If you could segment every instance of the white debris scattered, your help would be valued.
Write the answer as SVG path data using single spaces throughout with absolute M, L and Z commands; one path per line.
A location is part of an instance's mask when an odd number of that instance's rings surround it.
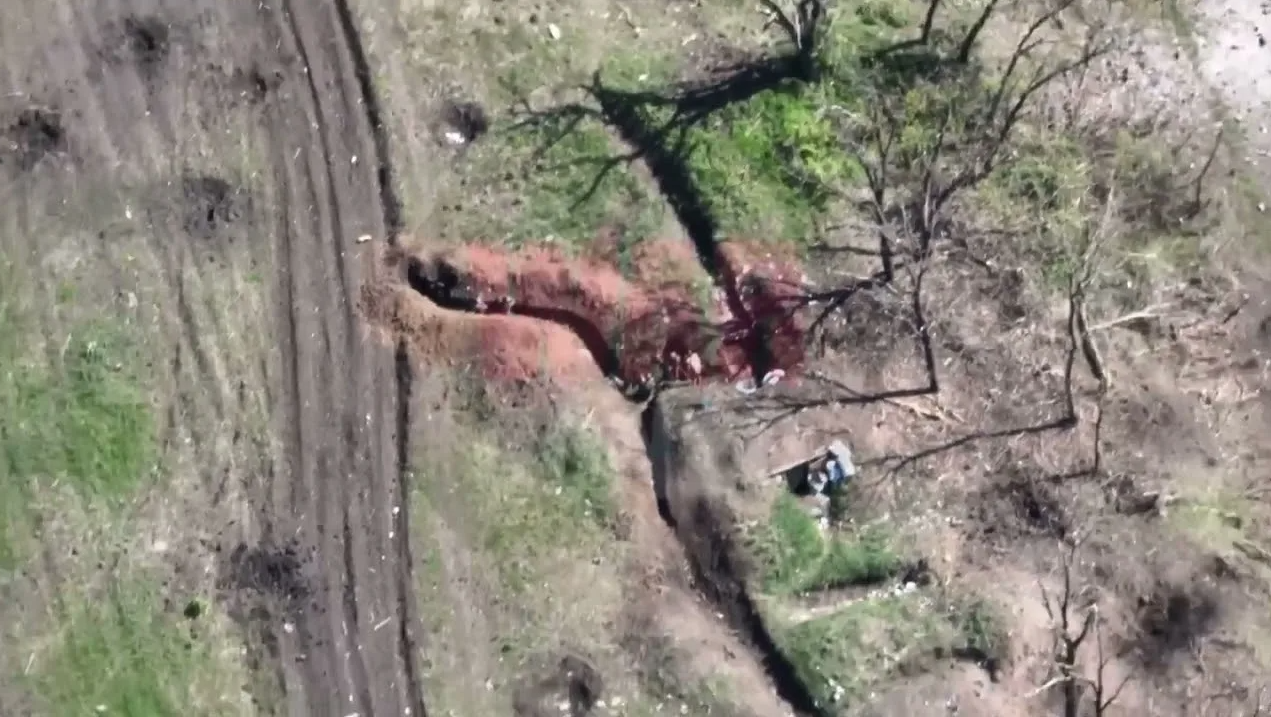
M 465 136 L 460 131 L 450 130 L 444 133 L 444 137 L 448 143 L 457 146 L 464 145 L 467 141 Z
M 371 241 L 372 237 L 370 234 L 364 234 L 359 236 L 355 241 L 360 244 L 365 243 Z M 368 416 L 368 422 L 369 420 L 369 414 Z
M 293 634 L 295 630 L 294 624 L 290 622 L 283 622 L 283 628 L 284 632 L 288 634 Z
M 548 23 L 547 27 L 548 33 L 552 40 L 559 40 L 561 36 L 561 32 L 560 28 L 556 25 L 552 23 Z

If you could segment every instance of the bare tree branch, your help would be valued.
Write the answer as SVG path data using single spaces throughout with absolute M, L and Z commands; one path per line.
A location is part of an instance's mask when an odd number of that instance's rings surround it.
M 1113 687 L 1109 687 L 1106 676 L 1112 659 L 1105 653 L 1101 619 L 1097 604 L 1078 606 L 1074 603 L 1085 591 L 1075 588 L 1074 567 L 1077 562 L 1078 541 L 1074 539 L 1061 554 L 1059 561 L 1060 591 L 1056 597 L 1039 581 L 1043 605 L 1049 619 L 1053 643 L 1053 663 L 1057 674 L 1032 693 L 1037 695 L 1056 687 L 1062 688 L 1063 717 L 1081 717 L 1089 695 L 1094 717 L 1103 717 L 1120 696 L 1130 678 L 1126 675 Z M 1080 660 L 1082 647 L 1092 635 L 1095 643 L 1096 660 L 1093 677 L 1082 671 Z

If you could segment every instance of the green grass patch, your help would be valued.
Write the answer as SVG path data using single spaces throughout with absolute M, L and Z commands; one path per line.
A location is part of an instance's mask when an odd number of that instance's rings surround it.
M 1068 217 L 1088 195 L 1091 179 L 1090 163 L 1085 151 L 1076 142 L 1062 135 L 1046 133 L 1038 136 L 1021 136 L 1015 147 L 1016 157 L 990 177 L 989 187 L 999 192 L 1002 209 L 1012 208 L 1018 213 L 1021 205 L 1034 215 L 1064 213 L 1060 216 Z M 1078 214 L 1071 219 L 1078 220 L 1082 217 Z
M 1181 501 L 1172 507 L 1168 514 L 1170 522 L 1205 547 L 1220 554 L 1231 553 L 1233 544 L 1248 539 L 1248 528 L 1257 523 L 1258 505 L 1243 496 L 1214 491 Z
M 884 0 L 833 10 L 814 62 L 821 70 L 821 79 L 815 82 L 790 81 L 738 102 L 729 103 L 686 131 L 684 162 L 722 233 L 799 244 L 811 242 L 845 188 L 860 184 L 865 175 L 843 132 L 844 117 L 862 111 L 876 78 L 860 67 L 861 58 L 909 25 L 907 9 L 900 5 Z M 674 116 L 672 107 L 650 102 L 640 109 L 644 120 L 652 128 L 670 129 Z M 606 81 L 633 90 L 648 90 L 648 83 L 632 81 L 630 72 L 606 73 Z M 667 134 L 666 146 L 674 147 L 679 137 L 679 126 Z M 790 48 L 773 48 L 771 52 L 794 51 Z
M 1031 256 L 1044 284 L 1056 290 L 1066 290 L 1071 274 L 1078 268 L 1080 247 L 1074 245 L 1088 220 L 1093 174 L 1093 164 L 1087 148 L 1059 133 L 1033 131 L 1030 127 L 1020 126 L 1012 158 L 1000 166 L 977 191 L 980 204 L 997 222 L 1032 240 L 1020 244 L 1018 249 Z
M 199 632 L 200 621 L 163 612 L 155 585 L 112 582 L 105 595 L 98 599 L 83 602 L 72 608 L 50 653 L 39 656 L 38 667 L 29 678 L 31 686 L 52 715 L 111 715 L 123 717 L 184 717 L 191 714 L 210 715 L 240 714 L 241 707 L 228 694 L 192 710 L 192 684 L 208 677 L 204 674 L 215 659 L 211 645 Z
M 925 658 L 935 647 L 948 644 L 952 636 L 951 626 L 933 606 L 931 600 L 920 593 L 902 595 L 854 603 L 834 614 L 791 626 L 779 627 L 774 631 L 784 653 L 823 708 L 834 714 L 866 697 L 871 687 L 880 683 L 906 665 Z
M 709 117 L 704 124 L 693 129 L 688 166 L 724 234 L 764 237 L 778 241 L 808 242 L 833 201 L 836 188 L 863 178 L 859 164 L 843 150 L 842 142 L 828 113 L 823 87 L 792 85 L 782 89 L 766 91 L 744 103 L 732 105 Z
M 72 335 L 46 364 L 38 365 L 22 359 L 11 344 L 3 356 L 3 371 L 0 375 L 0 506 L 0 567 L 12 567 L 19 556 L 33 480 L 60 480 L 72 486 L 85 499 L 113 504 L 130 496 L 151 471 L 155 454 L 152 410 L 128 369 L 128 344 L 119 332 L 100 326 L 86 328 Z M 0 334 L 16 333 L 18 322 L 0 315 Z
M 474 193 L 477 206 L 461 205 L 442 216 L 450 232 L 467 241 L 497 241 L 513 246 L 549 242 L 575 249 L 584 247 L 607 229 L 615 232 L 629 243 L 650 237 L 660 229 L 667 209 L 659 196 L 630 170 L 626 161 L 612 161 L 624 152 L 597 119 L 575 121 L 554 117 L 526 124 L 507 121 L 475 145 L 460 172 L 467 177 L 463 191 Z
M 461 486 L 467 498 L 465 508 L 472 512 L 464 518 L 462 528 L 497 569 L 501 587 L 515 594 L 539 587 L 562 555 L 604 542 L 617 512 L 610 494 L 613 470 L 599 440 L 581 429 L 560 425 L 536 442 L 532 455 L 504 450 L 487 441 L 474 441 L 444 469 L 451 474 L 449 481 Z
M 826 536 L 816 522 L 799 504 L 796 498 L 784 493 L 776 502 L 769 520 L 754 529 L 749 536 L 750 552 L 758 564 L 762 589 L 771 595 L 788 595 L 824 589 L 874 583 L 892 576 L 902 565 L 901 559 L 889 548 L 887 537 L 880 529 L 865 529 L 860 535 L 849 538 L 837 535 Z
M 440 713 L 497 714 L 507 709 L 503 686 L 512 684 L 539 655 L 567 646 L 594 645 L 603 652 L 611 612 L 622 604 L 616 575 L 621 548 L 612 532 L 617 511 L 610 494 L 614 473 L 599 439 L 574 424 L 551 425 L 542 437 L 526 430 L 524 443 L 493 435 L 486 426 L 499 424 L 474 419 L 456 435 L 461 438 L 414 469 L 412 532 L 420 562 L 415 571 L 420 610 L 436 619 L 428 620 L 430 655 L 422 670 L 426 687 Z M 501 687 L 492 692 L 484 684 L 491 679 Z M 479 630 L 486 638 L 473 643 L 473 630 Z
M 611 486 L 614 474 L 603 445 L 597 437 L 578 428 L 561 427 L 553 430 L 541 439 L 536 452 L 536 474 L 560 496 L 579 520 L 593 523 L 602 528 L 610 527 L 617 512 L 611 494 Z

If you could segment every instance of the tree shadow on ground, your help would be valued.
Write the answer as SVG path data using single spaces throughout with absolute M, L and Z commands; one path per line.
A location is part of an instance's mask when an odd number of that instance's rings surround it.
M 880 98 L 900 96 L 916 86 L 948 83 L 967 96 L 956 101 L 979 119 L 963 128 L 971 139 L 981 141 L 973 163 L 950 179 L 938 177 L 934 170 L 958 147 L 950 122 L 960 105 L 950 104 L 943 122 L 935 122 L 936 144 L 925 170 L 910 177 L 882 173 L 869 176 L 878 221 L 879 249 L 861 251 L 880 258 L 880 269 L 867 277 L 851 279 L 825 290 L 799 286 L 801 294 L 786 307 L 791 314 L 816 307 L 808 335 L 814 337 L 832 314 L 852 311 L 854 300 L 868 292 L 884 290 L 904 295 L 909 308 L 908 327 L 924 366 L 925 378 L 910 386 L 871 392 L 856 391 L 845 385 L 817 385 L 814 396 L 792 396 L 766 391 L 740 399 L 733 408 L 757 417 L 751 426 L 761 432 L 803 411 L 835 405 L 863 405 L 940 393 L 940 379 L 924 306 L 923 283 L 934 243 L 948 232 L 937 215 L 956 193 L 983 180 L 995 167 L 1008 137 L 1028 99 L 1049 81 L 1106 53 L 1107 44 L 1091 42 L 1076 60 L 1056 67 L 1039 67 L 1017 84 L 1009 74 L 1034 46 L 1033 33 L 1074 1 L 1066 0 L 1035 20 L 1021 39 L 1005 80 L 987 84 L 973 53 L 980 33 L 999 3 L 991 0 L 962 37 L 946 36 L 931 26 L 939 2 L 932 2 L 918 37 L 888 45 L 858 58 L 856 69 L 867 74 L 871 89 Z M 700 263 L 718 286 L 729 278 L 719 256 L 720 222 L 690 163 L 694 146 L 693 130 L 721 111 L 767 92 L 795 91 L 824 80 L 835 68 L 826 68 L 817 52 L 825 9 L 817 0 L 801 0 L 790 16 L 765 3 L 787 40 L 781 53 L 733 64 L 706 80 L 658 91 L 625 89 L 606 82 L 599 71 L 581 89 L 587 100 L 535 111 L 525 105 L 517 126 L 547 129 L 540 155 L 586 121 L 598 121 L 615 132 L 630 151 L 604 156 L 580 157 L 573 164 L 595 166 L 596 174 L 587 191 L 575 200 L 575 207 L 589 200 L 608 174 L 637 162 L 643 163 L 694 244 Z M 1075 428 L 1078 423 L 1072 388 L 1072 368 L 1077 355 L 1084 352 L 1083 338 L 1070 331 L 1063 409 L 1058 416 L 1034 424 L 973 431 L 905 456 L 883 456 L 870 461 L 890 474 L 922 460 L 970 444 Z M 874 184 L 912 180 L 927 203 L 883 191 Z M 910 247 L 892 246 L 892 235 L 909 234 Z M 1092 466 L 1078 467 L 1073 476 L 1099 470 L 1098 448 Z M 893 134 L 901 131 L 893 116 L 886 116 Z

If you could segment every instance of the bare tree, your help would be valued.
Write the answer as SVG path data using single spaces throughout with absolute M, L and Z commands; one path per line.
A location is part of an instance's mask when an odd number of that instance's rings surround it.
M 1096 25 L 1086 32 L 1076 52 L 1056 52 L 1059 42 L 1043 30 L 1075 6 L 1079 0 L 1057 0 L 1025 27 L 1008 57 L 997 71 L 970 61 L 979 34 L 998 7 L 998 0 L 990 0 L 950 56 L 938 58 L 925 76 L 906 77 L 898 88 L 894 80 L 878 81 L 868 115 L 846 131 L 863 149 L 855 153 L 865 172 L 870 194 L 869 211 L 878 228 L 883 278 L 894 279 L 895 222 L 908 222 L 918 245 L 907 249 L 925 257 L 940 231 L 946 211 L 959 193 L 984 181 L 1010 159 L 1012 138 L 1034 100 L 1051 84 L 1112 51 L 1115 39 Z M 875 69 L 882 75 L 913 72 L 912 63 L 901 63 L 894 48 L 875 62 Z M 930 30 L 924 25 L 922 43 L 926 45 Z
M 1049 618 L 1053 642 L 1053 665 L 1057 674 L 1033 693 L 1038 695 L 1056 686 L 1062 690 L 1062 705 L 1064 717 L 1082 717 L 1084 707 L 1088 705 L 1093 717 L 1104 717 L 1119 697 L 1130 679 L 1128 675 L 1113 684 L 1108 679 L 1108 669 L 1112 656 L 1106 654 L 1101 620 L 1097 603 L 1089 598 L 1087 589 L 1077 587 L 1074 581 L 1074 569 L 1079 543 L 1074 539 L 1061 554 L 1059 567 L 1060 581 L 1058 594 L 1054 594 L 1039 580 L 1043 604 Z M 1094 640 L 1095 660 L 1091 676 L 1081 663 L 1083 647 L 1092 636 Z

